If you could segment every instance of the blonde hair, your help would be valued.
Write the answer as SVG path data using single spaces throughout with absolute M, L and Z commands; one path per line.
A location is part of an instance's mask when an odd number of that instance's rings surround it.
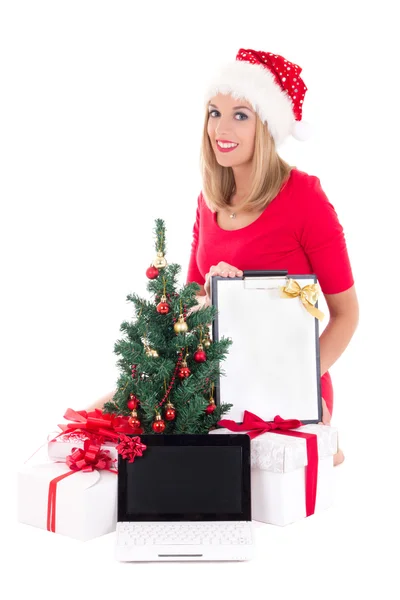
M 254 211 L 261 210 L 276 197 L 284 183 L 289 179 L 290 173 L 294 167 L 285 162 L 277 153 L 274 140 L 268 131 L 268 127 L 256 114 L 255 146 L 252 162 L 251 187 L 245 200 L 239 205 L 235 206 L 236 210 Z M 229 206 L 230 199 L 235 190 L 235 182 L 232 168 L 220 166 L 216 159 L 207 131 L 209 113 L 207 108 L 202 139 L 200 160 L 203 188 L 203 195 L 207 205 L 212 211 L 216 212 Z

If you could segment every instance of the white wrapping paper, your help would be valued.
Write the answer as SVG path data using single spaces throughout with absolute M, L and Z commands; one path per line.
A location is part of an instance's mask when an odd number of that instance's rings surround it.
M 251 467 L 277 473 L 286 473 L 307 465 L 307 452 L 305 439 L 267 432 L 254 438 L 251 442 Z M 296 431 L 316 434 L 318 439 L 318 452 L 319 460 L 333 455 L 337 450 L 337 445 L 338 433 L 337 428 L 318 424 L 309 424 L 293 430 Z M 212 430 L 209 434 L 228 434 L 232 432 L 227 429 L 221 429 Z
M 57 483 L 55 532 L 64 535 L 84 541 L 115 531 L 117 516 L 117 474 L 103 470 L 90 472 L 75 472 Z M 23 466 L 18 473 L 18 520 L 23 523 L 47 530 L 47 520 L 49 484 L 55 478 L 70 471 L 65 463 L 47 463 L 33 466 Z

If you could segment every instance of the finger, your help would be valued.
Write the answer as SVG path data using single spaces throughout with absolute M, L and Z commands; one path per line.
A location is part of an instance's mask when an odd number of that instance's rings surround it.
M 228 272 L 228 276 L 233 278 L 237 277 L 241 277 L 242 276 L 242 272 L 240 271 L 236 271 L 236 270 L 231 268 Z
M 243 271 L 231 265 L 228 265 L 229 276 L 234 277 L 239 277 L 243 276 Z
M 243 276 L 243 271 L 232 266 L 226 263 L 222 262 L 215 266 L 210 267 L 209 276 L 235 277 L 239 277 Z

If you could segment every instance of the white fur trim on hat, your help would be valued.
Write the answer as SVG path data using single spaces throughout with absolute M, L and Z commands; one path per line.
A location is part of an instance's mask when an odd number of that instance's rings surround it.
M 279 85 L 270 71 L 265 67 L 259 64 L 253 64 L 246 61 L 236 61 L 219 69 L 209 84 L 205 97 L 205 102 L 209 103 L 210 99 L 218 94 L 230 95 L 237 99 L 247 100 L 253 107 L 262 121 L 267 123 L 270 133 L 274 139 L 277 146 L 281 144 L 295 130 L 295 118 L 292 106 L 292 101 L 288 95 Z

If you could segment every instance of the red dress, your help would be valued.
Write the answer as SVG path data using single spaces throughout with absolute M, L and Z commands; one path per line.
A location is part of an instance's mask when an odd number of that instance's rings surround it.
M 195 282 L 204 285 L 206 275 L 212 266 L 224 261 L 242 270 L 287 270 L 289 274 L 315 274 L 323 294 L 334 294 L 342 292 L 350 288 L 354 282 L 343 230 L 335 210 L 322 189 L 319 179 L 295 168 L 291 172 L 288 181 L 282 187 L 279 193 L 254 222 L 238 230 L 224 230 L 217 224 L 217 213 L 212 212 L 207 205 L 201 192 L 198 199 L 191 252 L 186 283 Z M 330 375 L 327 371 L 321 378 L 321 393 L 331 414 L 333 406 L 333 390 Z

